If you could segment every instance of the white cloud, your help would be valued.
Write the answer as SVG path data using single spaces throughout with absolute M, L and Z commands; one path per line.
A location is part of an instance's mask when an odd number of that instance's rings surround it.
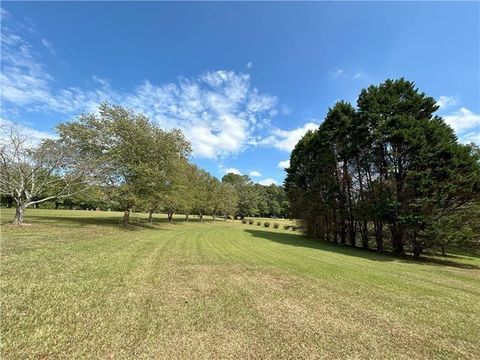
M 242 174 L 238 169 L 234 168 L 228 168 L 224 170 L 224 173 L 227 174 L 231 173 L 239 175 L 243 175 Z
M 353 77 L 353 80 L 364 79 L 368 79 L 368 75 L 364 72 L 362 71 L 357 72 Z
M 253 67 L 253 63 L 252 62 L 248 62 L 246 65 L 247 70 L 248 69 L 251 69 Z
M 0 80 L 2 85 L 2 114 L 11 118 L 20 112 L 41 112 L 50 114 L 55 113 L 72 116 L 84 112 L 95 112 L 99 103 L 106 101 L 114 104 L 123 105 L 148 116 L 165 129 L 180 128 L 192 144 L 194 156 L 212 159 L 240 152 L 252 142 L 255 132 L 268 128 L 272 117 L 277 115 L 277 97 L 263 93 L 251 85 L 250 75 L 221 70 L 217 71 L 209 71 L 191 79 L 179 78 L 176 83 L 154 84 L 146 80 L 131 91 L 121 92 L 114 90 L 109 81 L 97 76 L 92 76 L 93 81 L 91 89 L 83 89 L 76 87 L 56 88 L 54 78 L 48 72 L 45 66 L 34 57 L 31 45 L 15 32 L 2 25 L 2 71 Z M 53 49 L 47 39 L 40 39 L 44 46 Z
M 278 184 L 277 180 L 276 180 L 272 178 L 267 178 L 263 179 L 259 181 L 258 180 L 258 184 L 267 186 L 273 184 L 277 185 Z
M 249 176 L 253 177 L 257 177 L 261 176 L 261 173 L 257 171 L 250 171 L 249 174 Z
M 329 71 L 329 75 L 334 78 L 337 78 L 344 75 L 345 71 L 342 69 L 337 68 L 337 69 Z
M 288 159 L 286 160 L 280 161 L 277 166 L 282 169 L 289 168 L 290 164 L 290 160 Z
M 10 13 L 2 7 L 0 7 L 0 18 L 1 16 L 2 20 L 4 20 L 9 17 L 10 17 Z
M 474 132 L 467 133 L 463 135 L 460 139 L 460 141 L 466 144 L 473 143 L 480 145 L 480 128 L 478 131 Z
M 255 131 L 268 125 L 271 117 L 276 115 L 275 110 L 277 101 L 276 97 L 266 94 L 260 94 L 257 89 L 250 87 L 250 75 L 240 74 L 229 71 L 206 72 L 197 78 L 189 79 L 180 79 L 178 84 L 172 83 L 159 86 L 146 82 L 142 85 L 122 103 L 135 110 L 143 113 L 155 120 L 162 126 L 166 128 L 180 127 L 192 143 L 194 155 L 201 157 L 214 158 L 225 155 L 237 153 L 244 149 Z
M 320 126 L 316 123 L 312 122 L 308 122 L 301 127 L 291 130 L 274 129 L 271 135 L 264 139 L 259 142 L 259 144 L 270 145 L 275 147 L 280 150 L 289 152 L 292 151 L 295 146 L 308 130 L 315 130 Z
M 456 97 L 452 96 L 440 96 L 437 100 L 437 104 L 440 108 L 442 110 L 455 105 L 458 103 L 458 99 Z
M 470 110 L 464 107 L 463 107 L 458 110 L 450 114 L 443 116 L 446 123 L 451 126 L 456 133 L 458 137 L 461 141 L 465 143 L 474 142 L 480 144 L 479 140 L 480 138 L 480 114 L 477 114 Z
M 56 54 L 54 48 L 53 49 L 53 44 L 51 42 L 44 38 L 42 38 L 41 41 L 42 45 L 51 52 L 51 54 L 55 55 Z
M 443 117 L 446 123 L 452 127 L 457 133 L 461 133 L 476 127 L 480 127 L 480 114 L 476 114 L 470 110 L 464 107 L 463 107 L 456 111 Z

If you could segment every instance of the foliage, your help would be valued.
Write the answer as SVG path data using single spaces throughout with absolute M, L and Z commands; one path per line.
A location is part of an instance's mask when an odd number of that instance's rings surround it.
M 418 91 L 412 82 L 402 79 L 386 81 L 378 86 L 371 86 L 361 91 L 355 109 L 347 102 L 338 102 L 328 112 L 325 120 L 316 132 L 308 132 L 298 143 L 292 152 L 285 187 L 294 213 L 302 220 L 308 235 L 323 240 L 356 246 L 359 241 L 364 248 L 370 247 L 372 231 L 377 250 L 383 251 L 385 244 L 396 254 L 402 254 L 406 248 L 418 257 L 424 249 L 437 246 L 439 234 L 434 233 L 444 218 L 457 219 L 454 214 L 479 201 L 480 171 L 478 151 L 473 147 L 459 144 L 453 132 L 435 112 L 438 108 L 434 99 Z
M 283 187 L 272 184 L 273 185 L 266 186 L 254 183 L 247 175 L 243 175 L 228 173 L 222 178 L 222 182 L 233 186 L 236 191 L 238 199 L 238 205 L 236 211 L 236 216 L 242 218 L 246 216 L 277 217 L 286 217 L 289 213 L 289 202 Z
M 110 185 L 112 197 L 116 200 L 125 212 L 124 223 L 128 223 L 130 211 L 136 206 L 149 201 L 155 203 L 164 201 L 170 204 L 174 203 L 172 192 L 177 177 L 183 163 L 190 152 L 190 145 L 179 130 L 164 131 L 146 117 L 119 106 L 113 106 L 102 103 L 97 114 L 80 115 L 78 121 L 61 124 L 56 128 L 61 140 L 75 145 L 81 155 L 92 160 L 102 168 L 105 178 L 105 182 Z

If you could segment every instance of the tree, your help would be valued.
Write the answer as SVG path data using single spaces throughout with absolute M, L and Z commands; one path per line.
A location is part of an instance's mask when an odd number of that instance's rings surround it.
M 226 222 L 228 216 L 235 213 L 237 211 L 238 201 L 238 196 L 236 192 L 235 188 L 232 184 L 228 183 L 216 182 L 216 189 L 214 199 L 214 216 L 217 214 L 222 214 Z
M 97 163 L 103 170 L 107 184 L 117 190 L 118 202 L 124 210 L 123 224 L 128 224 L 131 209 L 138 203 L 148 199 L 152 200 L 151 204 L 158 200 L 159 193 L 171 197 L 168 193 L 182 163 L 190 153 L 190 145 L 185 139 L 182 132 L 178 130 L 164 131 L 146 117 L 119 106 L 112 106 L 108 104 L 101 104 L 98 114 L 91 114 L 83 115 L 75 122 L 60 124 L 57 128 L 61 139 L 75 145 L 83 156 L 91 159 Z
M 250 178 L 246 175 L 241 175 L 230 173 L 222 177 L 222 182 L 232 184 L 235 188 L 237 193 L 238 199 L 238 203 L 236 216 L 242 218 L 246 216 L 253 216 L 258 215 L 259 209 L 258 211 L 259 194 L 258 190 L 253 186 L 253 183 Z
M 0 146 L 0 193 L 11 198 L 15 204 L 16 210 L 13 224 L 23 224 L 25 208 L 50 200 L 69 197 L 84 190 L 96 180 L 94 174 L 95 162 L 91 161 L 81 154 L 75 144 L 65 139 L 54 140 L 50 139 L 43 140 L 39 145 L 30 145 L 27 136 L 14 126 L 5 126 L 1 128 L 3 142 Z
M 308 132 L 298 143 L 292 152 L 285 185 L 292 211 L 303 221 L 307 235 L 328 241 L 346 243 L 347 232 L 350 245 L 355 246 L 359 229 L 362 247 L 369 248 L 369 228 L 374 231 L 377 250 L 383 251 L 385 239 L 395 255 L 403 254 L 405 249 L 410 250 L 417 258 L 424 249 L 436 246 L 439 242 L 435 237 L 442 225 L 461 219 L 455 212 L 464 212 L 479 200 L 480 192 L 480 171 L 478 150 L 473 147 L 459 144 L 452 129 L 438 116 L 434 114 L 438 107 L 433 99 L 416 89 L 414 83 L 400 79 L 387 81 L 377 86 L 371 86 L 361 91 L 357 103 L 358 111 L 346 102 L 338 102 L 329 110 L 325 120 L 316 132 Z M 390 230 L 390 238 L 384 231 L 385 226 Z

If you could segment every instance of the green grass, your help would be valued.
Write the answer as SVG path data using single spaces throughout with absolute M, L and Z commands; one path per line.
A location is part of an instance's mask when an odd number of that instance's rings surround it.
M 152 226 L 145 223 L 143 214 L 133 214 L 134 224 L 126 230 L 118 225 L 121 213 L 42 210 L 27 209 L 26 217 L 27 226 L 17 227 L 6 224 L 14 214 L 9 210 L 2 210 L 1 243 L 1 359 L 49 358 L 54 359 L 95 358 L 139 358 L 188 359 L 244 358 L 281 359 L 293 358 L 434 359 L 477 358 L 480 353 L 480 263 L 479 258 L 462 256 L 449 258 L 449 262 L 435 260 L 416 262 L 349 248 L 310 241 L 290 230 L 259 227 L 239 222 L 166 223 L 163 217 Z

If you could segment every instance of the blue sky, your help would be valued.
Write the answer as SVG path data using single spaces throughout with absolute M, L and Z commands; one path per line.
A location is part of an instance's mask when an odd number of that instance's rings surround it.
M 232 168 L 262 183 L 282 183 L 286 161 L 293 146 L 306 130 L 317 127 L 331 105 L 342 99 L 354 102 L 361 88 L 391 78 L 405 77 L 415 82 L 421 90 L 436 98 L 441 106 L 439 112 L 454 129 L 461 141 L 480 143 L 480 3 L 414 2 L 398 3 L 380 2 L 364 3 L 334 2 L 324 3 L 110 3 L 44 3 L 2 2 L 1 123 L 18 122 L 34 137 L 51 136 L 56 123 L 74 119 L 78 113 L 94 111 L 99 102 L 105 101 L 126 106 L 146 114 L 165 128 L 181 128 L 193 145 L 192 161 L 219 177 Z

